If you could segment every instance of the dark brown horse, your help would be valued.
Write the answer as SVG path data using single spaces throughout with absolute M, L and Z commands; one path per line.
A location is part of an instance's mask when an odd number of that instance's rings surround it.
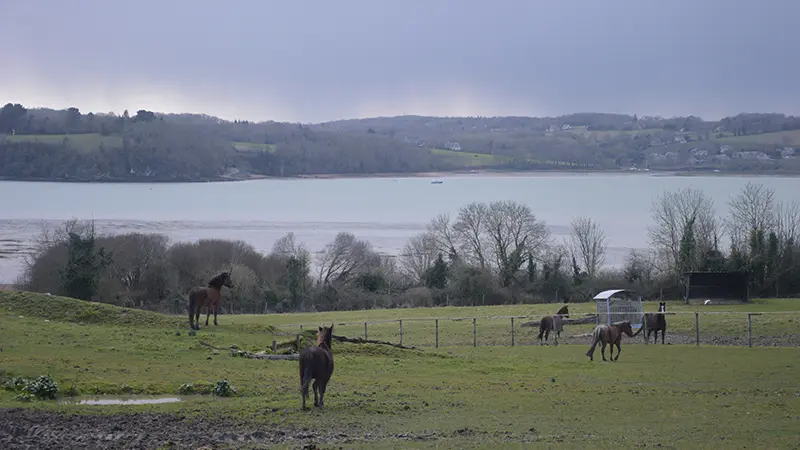
M 657 343 L 658 336 L 658 332 L 661 331 L 662 345 L 664 344 L 665 336 L 667 325 L 665 316 L 666 310 L 666 302 L 660 302 L 659 305 L 658 313 L 645 313 L 643 321 L 647 329 L 646 340 L 648 343 L 651 334 L 655 332 L 654 340 L 654 344 Z
M 559 309 L 555 315 L 543 317 L 540 322 L 540 331 L 538 337 L 541 346 L 548 340 L 550 331 L 555 331 L 554 342 L 557 347 L 558 343 L 558 337 L 560 337 L 560 332 L 563 331 L 563 318 L 569 318 L 569 313 L 568 306 L 566 305 Z M 544 335 L 544 342 L 542 339 Z
M 212 311 L 214 315 L 214 326 L 218 325 L 217 318 L 221 296 L 221 290 L 224 285 L 230 289 L 234 286 L 230 276 L 230 272 L 222 272 L 210 280 L 206 287 L 199 286 L 191 289 L 189 293 L 188 306 L 190 329 L 199 330 L 199 319 L 202 307 L 207 307 L 207 317 L 204 325 L 209 326 L 209 317 Z
M 621 349 L 620 345 L 623 332 L 630 337 L 633 337 L 641 331 L 641 327 L 635 334 L 632 331 L 631 323 L 627 321 L 613 323 L 610 325 L 599 325 L 594 329 L 593 336 L 593 340 L 590 349 L 586 354 L 593 362 L 593 354 L 598 343 L 602 343 L 601 352 L 603 361 L 607 361 L 605 357 L 605 350 L 607 345 L 611 343 L 610 355 L 610 359 L 614 361 L 618 360 Z M 616 344 L 617 350 L 617 355 L 614 359 L 613 349 Z
M 305 348 L 299 355 L 299 365 L 300 387 L 302 399 L 302 407 L 305 411 L 309 384 L 313 378 L 314 404 L 315 407 L 324 407 L 324 396 L 327 385 L 332 375 L 334 368 L 334 362 L 332 352 L 332 348 L 333 324 L 329 327 L 320 327 L 317 336 L 317 345 Z

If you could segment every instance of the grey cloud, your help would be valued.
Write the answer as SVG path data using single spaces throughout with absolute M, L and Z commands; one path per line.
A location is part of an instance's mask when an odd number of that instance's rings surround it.
M 99 110 L 146 109 L 181 112 L 204 112 L 230 118 L 318 121 L 359 116 L 407 114 L 456 115 L 551 115 L 588 111 L 670 115 L 695 114 L 711 119 L 744 111 L 800 112 L 800 89 L 792 76 L 798 72 L 800 45 L 793 20 L 800 15 L 800 2 L 789 0 L 746 2 L 738 0 L 668 1 L 591 0 L 403 1 L 240 1 L 146 0 L 118 2 L 91 0 L 72 2 L 5 0 L 0 17 L 0 99 L 28 104 Z

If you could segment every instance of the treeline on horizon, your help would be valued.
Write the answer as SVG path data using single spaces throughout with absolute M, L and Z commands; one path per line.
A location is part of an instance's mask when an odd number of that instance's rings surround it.
M 694 116 L 669 118 L 587 113 L 548 118 L 502 117 L 441 118 L 413 116 L 337 121 L 313 125 L 273 122 L 228 121 L 202 114 L 162 114 L 139 109 L 135 114 L 85 113 L 74 107 L 63 110 L 31 108 L 9 102 L 0 111 L 0 177 L 25 180 L 132 181 L 144 180 L 177 181 L 234 179 L 254 176 L 291 176 L 315 174 L 354 174 L 405 173 L 475 169 L 522 170 L 538 169 L 567 170 L 598 170 L 650 165 L 649 155 L 656 151 L 669 151 L 687 155 L 694 148 L 713 146 L 715 136 L 744 136 L 800 129 L 800 118 L 781 114 L 741 114 L 716 121 L 706 121 Z M 771 160 L 733 160 L 713 165 L 731 170 L 800 170 L 800 162 L 780 159 Z M 778 153 L 781 146 L 793 144 L 791 137 L 783 136 L 780 143 L 742 142 L 742 149 Z M 708 169 L 712 166 L 687 167 L 681 161 L 660 162 L 663 169 Z M 552 133 L 547 130 L 565 125 L 584 128 L 587 133 Z M 674 136 L 682 136 L 688 143 L 673 143 Z
M 758 184 L 749 184 L 730 198 L 727 214 L 721 216 L 713 201 L 700 190 L 691 188 L 665 192 L 653 201 L 649 231 L 651 250 L 631 251 L 621 269 L 605 265 L 607 240 L 601 224 L 588 217 L 574 218 L 568 238 L 558 241 L 529 207 L 513 202 L 472 203 L 462 207 L 457 215 L 440 214 L 431 220 L 425 232 L 411 238 L 399 256 L 378 255 L 369 243 L 349 233 L 340 233 L 320 253 L 312 254 L 291 232 L 277 241 L 269 254 L 262 254 L 244 242 L 218 239 L 171 243 L 160 234 L 95 235 L 92 223 L 69 222 L 57 229 L 44 230 L 17 286 L 22 289 L 172 313 L 184 313 L 187 293 L 194 286 L 205 285 L 215 274 L 232 268 L 234 290 L 225 290 L 221 309 L 226 313 L 256 313 L 410 307 L 485 305 L 589 300 L 601 290 L 631 287 L 649 298 L 682 298 L 684 272 L 725 270 L 750 272 L 750 297 L 788 297 L 800 294 L 800 202 L 776 202 L 774 192 Z

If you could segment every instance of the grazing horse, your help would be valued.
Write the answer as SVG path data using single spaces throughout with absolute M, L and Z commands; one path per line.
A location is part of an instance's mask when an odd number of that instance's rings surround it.
M 538 337 L 541 346 L 549 339 L 550 330 L 555 331 L 554 340 L 555 345 L 558 346 L 558 338 L 563 330 L 563 317 L 569 318 L 569 313 L 568 306 L 564 305 L 555 315 L 543 317 L 540 322 L 540 331 Z M 542 339 L 544 335 L 544 342 Z
M 632 338 L 641 331 L 641 328 L 633 335 L 631 323 L 628 320 L 607 325 L 604 324 L 596 326 L 593 333 L 593 340 L 590 348 L 586 354 L 593 362 L 593 353 L 598 343 L 602 343 L 601 352 L 603 361 L 607 361 L 605 357 L 605 350 L 607 345 L 611 343 L 610 356 L 612 362 L 618 360 L 621 349 L 620 345 L 621 339 L 623 333 Z M 613 350 L 615 344 L 617 348 L 617 355 L 614 359 Z
M 330 379 L 334 369 L 334 363 L 331 346 L 333 333 L 333 323 L 330 327 L 320 327 L 317 336 L 317 345 L 305 348 L 299 355 L 299 365 L 300 387 L 302 399 L 302 409 L 306 410 L 306 399 L 308 396 L 308 391 L 309 383 L 314 379 L 313 387 L 314 395 L 314 407 L 324 407 L 324 397 L 327 384 Z
M 655 333 L 654 340 L 654 344 L 657 343 L 658 336 L 658 332 L 661 331 L 662 345 L 664 344 L 665 334 L 667 325 L 665 316 L 666 310 L 666 302 L 660 302 L 659 305 L 658 313 L 645 313 L 643 321 L 647 328 L 646 341 L 649 342 L 650 335 L 654 332 Z
M 230 272 L 222 272 L 210 280 L 206 287 L 198 286 L 191 289 L 189 293 L 188 309 L 190 328 L 195 330 L 199 330 L 199 319 L 202 307 L 207 307 L 206 327 L 209 323 L 209 317 L 213 309 L 214 319 L 214 326 L 218 325 L 217 318 L 221 296 L 221 290 L 224 285 L 230 289 L 234 286 L 230 276 Z

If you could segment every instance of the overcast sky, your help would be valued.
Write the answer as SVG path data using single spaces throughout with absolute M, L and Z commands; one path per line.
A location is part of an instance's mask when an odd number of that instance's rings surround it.
M 164 112 L 200 112 L 231 119 L 316 122 L 335 119 L 409 114 L 432 115 L 557 115 L 575 112 L 611 112 L 666 116 L 694 114 L 710 120 L 746 111 L 800 113 L 800 39 L 796 21 L 800 14 L 800 0 L 483 0 L 229 0 L 75 0 L 0 0 L 0 101 L 61 108 L 76 106 L 84 112 L 146 109 Z

